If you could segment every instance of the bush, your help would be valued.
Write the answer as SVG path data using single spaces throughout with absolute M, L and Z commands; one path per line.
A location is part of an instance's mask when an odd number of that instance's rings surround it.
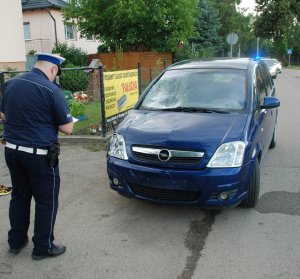
M 106 44 L 104 44 L 106 43 L 102 44 L 97 47 L 97 52 L 100 53 L 107 53 L 111 52 L 110 47 Z
M 89 80 L 88 74 L 86 73 L 82 70 L 62 70 L 62 72 L 59 81 L 60 81 L 60 85 L 63 89 L 64 90 L 73 91 L 71 92 L 80 91 L 84 91 L 86 90 L 88 86 Z M 76 68 L 76 66 L 67 64 L 65 68 Z
M 57 47 L 53 48 L 52 53 L 56 53 L 60 55 L 66 59 L 65 63 L 62 64 L 62 67 L 66 67 L 67 64 L 72 64 L 77 66 L 78 67 L 87 66 L 87 52 L 86 52 L 80 48 L 76 48 L 76 47 L 72 45 L 70 48 L 67 44 L 68 43 L 58 43 Z
M 180 48 L 178 48 L 174 55 L 174 62 L 182 61 L 183 60 L 190 59 L 191 57 L 191 53 L 192 53 L 190 45 L 187 42 L 186 44 L 182 44 Z
M 73 100 L 70 105 L 70 111 L 72 116 L 75 117 L 83 116 L 85 113 L 85 105 L 79 101 Z

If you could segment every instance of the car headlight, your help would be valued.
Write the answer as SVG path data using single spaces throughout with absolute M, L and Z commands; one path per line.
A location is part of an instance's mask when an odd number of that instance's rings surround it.
M 217 150 L 207 165 L 207 167 L 212 168 L 223 168 L 238 167 L 242 166 L 245 149 L 245 143 L 241 141 L 234 141 L 236 142 L 231 142 L 222 144 Z
M 114 133 L 110 140 L 109 150 L 108 151 L 108 155 L 114 157 L 125 160 L 128 160 L 125 143 L 124 137 L 122 135 L 115 133 Z

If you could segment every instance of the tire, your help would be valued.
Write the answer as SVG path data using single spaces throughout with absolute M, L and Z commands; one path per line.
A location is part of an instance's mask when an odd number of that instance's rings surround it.
M 277 143 L 277 123 L 275 123 L 275 125 L 272 138 L 271 142 L 269 146 L 270 149 L 275 148 L 275 147 Z
M 256 159 L 255 162 L 251 177 L 250 185 L 249 185 L 247 198 L 243 201 L 242 200 L 241 206 L 247 208 L 254 208 L 257 203 L 259 197 L 260 187 L 260 167 L 258 159 Z

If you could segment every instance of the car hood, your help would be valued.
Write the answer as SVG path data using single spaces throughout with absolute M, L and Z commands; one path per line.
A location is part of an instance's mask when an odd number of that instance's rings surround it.
M 225 142 L 240 140 L 245 138 L 244 133 L 245 126 L 247 119 L 247 114 L 241 114 L 231 113 L 227 114 L 213 113 L 198 113 L 176 112 L 146 111 L 132 110 L 116 131 L 123 135 L 129 152 L 132 145 L 148 146 L 164 148 L 186 149 L 189 150 L 204 151 L 209 158 L 221 144 Z

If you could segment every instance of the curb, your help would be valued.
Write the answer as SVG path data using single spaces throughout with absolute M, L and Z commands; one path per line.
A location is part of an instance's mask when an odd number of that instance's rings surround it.
M 105 138 L 101 136 L 87 136 L 81 135 L 83 136 L 73 135 L 63 135 L 58 137 L 60 143 L 65 144 L 82 144 L 87 145 L 85 144 L 91 145 L 98 144 L 105 145 L 108 143 L 111 136 L 111 134 L 108 134 Z

